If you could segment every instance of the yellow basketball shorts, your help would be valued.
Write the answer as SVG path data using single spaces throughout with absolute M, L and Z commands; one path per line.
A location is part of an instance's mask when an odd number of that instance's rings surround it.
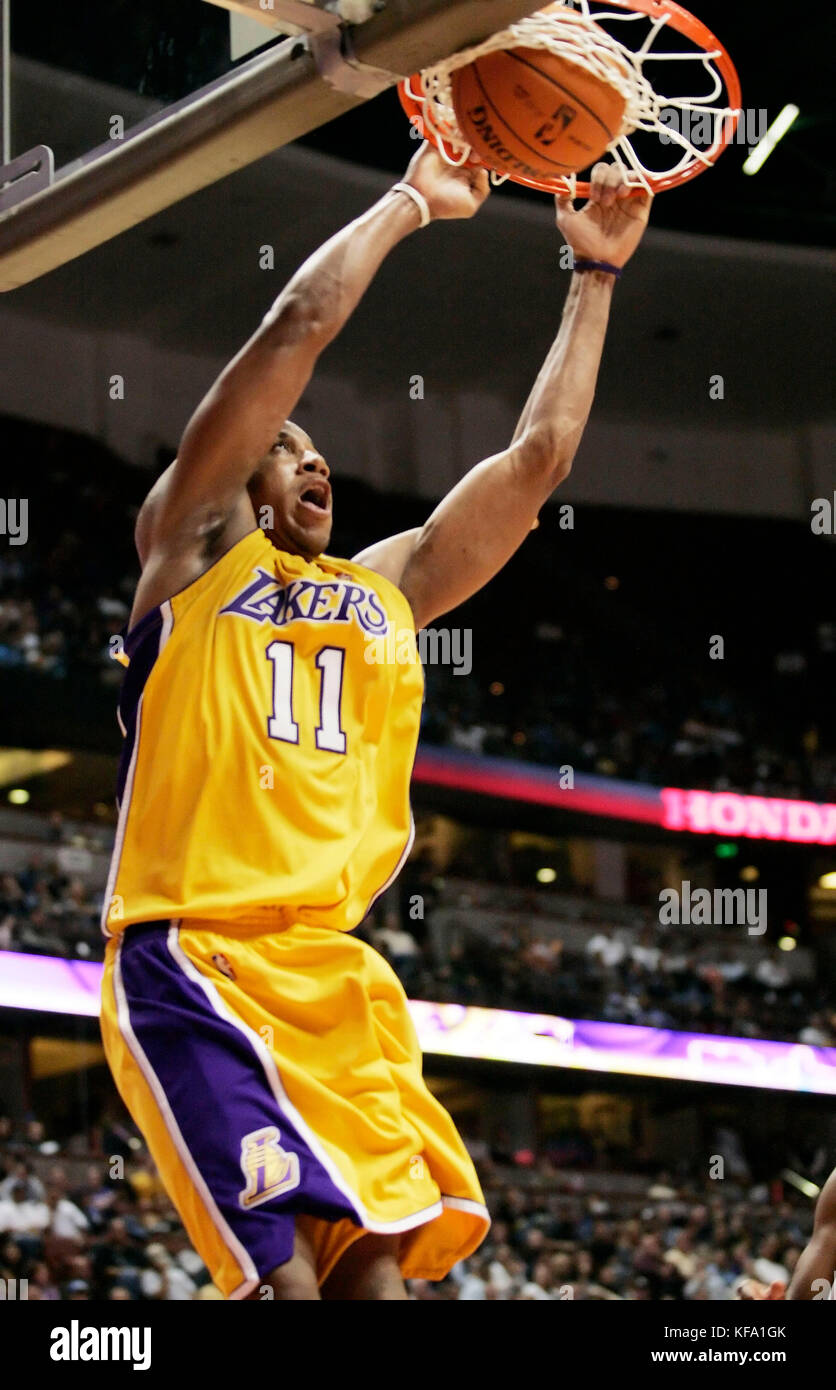
M 130 925 L 106 947 L 101 1023 L 106 1055 L 119 1092 L 142 1134 L 194 1246 L 226 1298 L 244 1298 L 292 1256 L 295 1217 L 305 1215 L 314 1237 L 319 1282 L 323 1283 L 347 1247 L 366 1232 L 398 1234 L 402 1275 L 437 1280 L 480 1245 L 490 1223 L 474 1167 L 451 1119 L 423 1082 L 420 1049 L 401 983 L 377 951 L 349 934 L 284 919 L 277 911 L 277 924 L 188 920 Z

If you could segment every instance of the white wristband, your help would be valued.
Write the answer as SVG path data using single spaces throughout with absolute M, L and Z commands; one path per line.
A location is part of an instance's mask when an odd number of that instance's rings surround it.
M 421 216 L 420 226 L 425 227 L 431 222 L 431 214 L 429 205 L 425 197 L 414 187 L 404 182 L 399 182 L 392 186 L 392 191 L 405 193 L 415 204 Z

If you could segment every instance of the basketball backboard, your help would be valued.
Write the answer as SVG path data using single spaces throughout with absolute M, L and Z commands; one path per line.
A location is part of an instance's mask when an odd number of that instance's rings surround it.
M 0 14 L 11 15 L 9 64 L 5 76 L 9 93 L 8 156 L 0 173 L 0 291 L 29 282 L 170 205 L 362 103 L 416 70 L 536 10 L 536 0 L 266 0 L 84 0 L 83 12 L 56 0 L 44 0 L 36 7 L 0 0 Z

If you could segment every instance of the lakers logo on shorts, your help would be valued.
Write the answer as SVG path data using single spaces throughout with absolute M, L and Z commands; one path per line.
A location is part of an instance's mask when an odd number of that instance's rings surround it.
M 299 1185 L 299 1160 L 296 1154 L 286 1152 L 279 1143 L 280 1135 L 276 1126 L 268 1126 L 244 1136 L 241 1143 L 241 1167 L 248 1184 L 239 1196 L 239 1203 L 244 1208 L 249 1208 L 272 1199 Z

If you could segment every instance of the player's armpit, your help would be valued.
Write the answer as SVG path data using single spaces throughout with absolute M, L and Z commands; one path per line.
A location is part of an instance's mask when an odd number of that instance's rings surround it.
M 215 523 L 206 512 L 193 514 L 177 535 L 157 528 L 157 518 L 164 507 L 166 490 L 174 464 L 153 485 L 140 511 L 135 528 L 135 540 L 142 571 L 135 595 L 130 620 L 131 628 L 149 611 L 193 583 L 208 567 L 254 528 L 255 520 L 248 494 L 244 492 L 223 521 Z

